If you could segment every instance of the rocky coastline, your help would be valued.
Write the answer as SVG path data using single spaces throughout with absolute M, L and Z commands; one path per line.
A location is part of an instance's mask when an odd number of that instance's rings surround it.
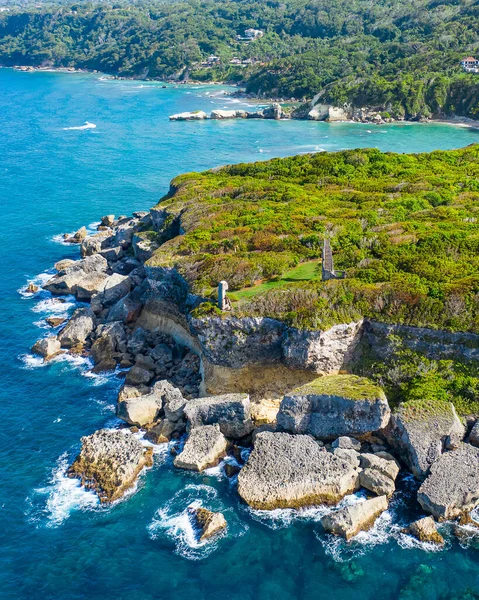
M 152 267 L 147 261 L 163 241 L 149 232 L 165 230 L 165 217 L 157 207 L 148 212 L 135 212 L 129 217 L 104 216 L 96 234 L 89 235 L 84 227 L 64 239 L 79 246 L 81 259 L 58 261 L 55 274 L 42 286 L 56 298 L 72 294 L 80 304 L 67 322 L 51 322 L 52 334 L 34 344 L 33 351 L 48 361 L 62 353 L 81 354 L 92 359 L 94 372 L 115 371 L 125 379 L 118 396 L 116 411 L 124 429 L 103 429 L 83 438 L 80 452 L 67 473 L 97 493 L 102 503 L 114 502 L 133 486 L 140 472 L 152 464 L 152 453 L 134 435 L 140 428 L 149 444 L 169 444 L 175 468 L 201 472 L 226 460 L 225 471 L 236 486 L 240 498 L 253 509 L 300 508 L 323 503 L 335 506 L 350 494 L 362 489 L 367 499 L 351 506 L 340 506 L 321 521 L 325 531 L 348 539 L 373 526 L 396 492 L 396 480 L 400 472 L 410 472 L 420 484 L 417 501 L 424 518 L 409 525 L 407 531 L 416 538 L 442 544 L 435 523 L 453 519 L 470 519 L 470 513 L 479 503 L 479 426 L 461 421 L 451 404 L 391 407 L 382 389 L 375 382 L 353 374 L 355 361 L 365 346 L 380 353 L 387 352 L 388 325 L 363 321 L 338 325 L 326 331 L 299 331 L 273 319 L 224 315 L 193 317 L 192 311 L 202 300 L 191 293 L 184 279 L 171 267 Z M 475 361 L 477 340 L 442 337 L 434 331 L 427 350 L 437 356 L 450 356 L 451 347 Z M 228 526 L 223 516 L 197 511 L 192 516 L 204 540 Z M 394 327 L 394 335 L 427 340 L 428 330 Z

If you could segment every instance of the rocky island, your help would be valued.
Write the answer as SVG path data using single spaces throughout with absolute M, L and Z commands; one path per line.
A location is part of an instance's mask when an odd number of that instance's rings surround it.
M 337 505 L 346 496 L 362 488 L 364 501 L 337 508 L 321 522 L 326 531 L 349 539 L 374 525 L 394 495 L 400 470 L 411 472 L 420 484 L 417 500 L 426 515 L 407 529 L 415 537 L 442 543 L 433 520 L 464 518 L 479 504 L 479 453 L 477 440 L 479 332 L 478 328 L 477 271 L 479 145 L 453 151 L 413 155 L 383 154 L 376 150 L 358 150 L 226 167 L 174 179 L 168 194 L 150 211 L 103 218 L 96 234 L 86 235 L 80 230 L 71 239 L 80 246 L 80 260 L 57 262 L 56 273 L 43 287 L 55 297 L 72 294 L 81 303 L 66 324 L 54 324 L 52 335 L 36 343 L 33 350 L 48 360 L 65 351 L 90 356 L 96 372 L 118 369 L 125 379 L 118 396 L 117 413 L 125 429 L 101 430 L 83 438 L 81 451 L 68 471 L 107 503 L 117 499 L 133 484 L 140 471 L 152 463 L 151 451 L 132 435 L 141 427 L 151 444 L 171 443 L 175 468 L 201 472 L 228 458 L 228 470 L 241 499 L 254 509 L 299 508 L 319 504 Z M 205 539 L 226 527 L 224 517 L 204 512 L 192 514 Z

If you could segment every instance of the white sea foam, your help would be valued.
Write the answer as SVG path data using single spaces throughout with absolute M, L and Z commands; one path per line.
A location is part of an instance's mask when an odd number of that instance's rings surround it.
M 97 127 L 96 124 L 86 121 L 85 121 L 84 125 L 79 126 L 65 127 L 63 129 L 64 131 L 75 130 L 85 130 L 94 129 Z
M 38 302 L 31 310 L 36 313 L 45 313 L 47 316 L 52 315 L 64 317 L 68 316 L 69 312 L 76 304 L 75 298 L 72 296 L 66 296 L 62 299 L 66 300 L 62 302 L 45 292 L 46 297 Z
M 217 493 L 215 489 L 204 484 L 194 485 L 189 484 L 175 494 L 172 499 L 156 512 L 154 517 L 148 528 L 151 539 L 156 539 L 161 535 L 165 535 L 175 543 L 175 553 L 192 560 L 199 560 L 205 558 L 213 552 L 218 546 L 222 537 L 226 535 L 225 531 L 211 539 L 200 542 L 198 534 L 193 525 L 188 509 L 192 507 L 196 508 L 217 502 Z
M 68 457 L 66 452 L 59 457 L 56 465 L 53 470 L 51 478 L 47 486 L 35 490 L 35 495 L 45 496 L 46 500 L 40 512 L 46 515 L 47 522 L 47 526 L 54 527 L 61 525 L 70 515 L 73 510 L 86 510 L 96 508 L 100 505 L 99 500 L 94 492 L 86 490 L 80 485 L 80 481 L 75 478 L 71 478 L 66 475 L 66 471 L 68 467 Z M 36 521 L 41 520 L 38 514 L 31 517 Z

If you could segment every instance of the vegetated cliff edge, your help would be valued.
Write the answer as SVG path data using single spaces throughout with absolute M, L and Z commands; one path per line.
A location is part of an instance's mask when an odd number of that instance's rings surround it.
M 103 231 L 82 241 L 82 256 L 103 256 L 101 286 L 131 259 L 139 266 L 125 280 L 112 282 L 114 302 L 102 293 L 93 292 L 92 306 L 99 324 L 121 322 L 148 331 L 159 330 L 200 357 L 204 392 L 247 391 L 262 397 L 274 397 L 321 374 L 350 370 L 380 378 L 394 402 L 419 396 L 454 397 L 464 413 L 475 411 L 478 389 L 477 366 L 479 339 L 479 185 L 479 146 L 474 145 L 460 150 L 403 156 L 370 149 L 317 154 L 228 167 L 180 176 L 172 182 L 170 192 L 148 215 L 117 221 L 112 231 Z M 324 237 L 331 239 L 335 267 L 345 272 L 346 278 L 321 281 L 321 250 Z M 217 283 L 223 279 L 229 283 L 232 311 L 220 311 L 216 305 Z M 72 273 L 59 278 L 72 286 Z

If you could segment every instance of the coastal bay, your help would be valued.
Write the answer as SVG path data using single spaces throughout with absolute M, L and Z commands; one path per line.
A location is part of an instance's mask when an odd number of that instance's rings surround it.
M 373 598 L 389 589 L 391 598 L 457 598 L 467 588 L 478 589 L 474 550 L 467 551 L 452 537 L 442 553 L 408 543 L 390 523 L 409 519 L 397 504 L 375 529 L 347 547 L 344 542 L 321 535 L 317 524 L 321 509 L 297 513 L 288 509 L 269 515 L 241 506 L 227 479 L 216 470 L 195 474 L 174 472 L 167 451 L 155 457 L 154 467 L 141 478 L 137 492 L 109 508 L 100 508 L 96 498 L 62 475 L 78 450 L 80 437 L 102 427 L 115 425 L 114 403 L 121 381 L 114 376 L 85 376 L 87 364 L 81 358 L 60 360 L 44 367 L 28 350 L 42 332 L 44 316 L 65 314 L 73 309 L 73 300 L 55 305 L 48 296 L 36 300 L 18 293 L 29 280 L 44 281 L 48 274 L 36 278 L 60 258 L 78 258 L 78 248 L 60 244 L 59 234 L 96 221 L 105 213 L 126 214 L 153 206 L 176 174 L 232 163 L 306 152 L 370 146 L 402 153 L 461 147 L 477 141 L 477 131 L 434 124 L 375 126 L 297 122 L 168 123 L 168 115 L 176 111 L 230 107 L 231 102 L 217 86 L 169 86 L 119 81 L 102 81 L 100 76 L 50 73 L 17 73 L 0 71 L 6 101 L 2 100 L 2 157 L 1 198 L 7 209 L 2 224 L 2 255 L 5 281 L 1 296 L 6 382 L 2 390 L 2 459 L 6 472 L 2 503 L 7 524 L 1 534 L 9 556 L 1 561 L 5 598 L 42 597 L 46 598 L 128 596 L 141 599 L 182 595 L 199 598 L 224 595 L 231 598 L 316 597 L 335 591 L 335 598 Z M 225 514 L 229 524 L 228 534 L 209 544 L 197 544 L 191 534 L 185 509 L 197 500 Z M 399 483 L 403 494 L 413 493 L 410 480 Z M 84 128 L 87 121 L 96 128 Z

